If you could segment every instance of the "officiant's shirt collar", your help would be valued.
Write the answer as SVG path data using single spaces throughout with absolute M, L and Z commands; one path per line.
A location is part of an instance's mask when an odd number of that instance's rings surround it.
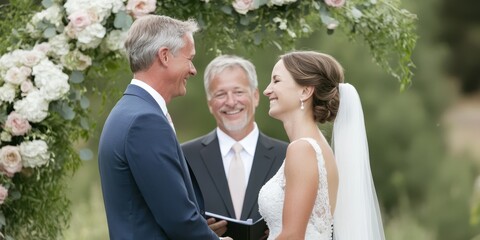
M 239 141 L 243 148 L 250 156 L 254 156 L 255 151 L 259 134 L 259 131 L 256 123 L 254 123 L 254 127 L 253 129 L 246 137 Z M 216 130 L 217 136 L 219 141 L 220 149 L 222 156 L 224 157 L 228 154 L 232 147 L 236 142 L 236 140 L 235 140 L 229 136 L 219 128 L 217 126 Z

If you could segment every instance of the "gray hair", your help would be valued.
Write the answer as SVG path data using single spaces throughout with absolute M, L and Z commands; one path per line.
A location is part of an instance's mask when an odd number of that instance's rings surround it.
M 151 15 L 147 15 L 136 20 L 129 29 L 125 45 L 130 66 L 133 73 L 146 69 L 151 66 L 158 51 L 161 47 L 167 47 L 175 56 L 185 43 L 183 37 L 187 34 L 193 34 L 199 29 L 196 21 L 192 20 L 182 21 L 165 16 Z
M 244 70 L 248 78 L 250 87 L 253 90 L 257 89 L 258 85 L 257 76 L 255 68 L 253 64 L 249 61 L 245 59 L 238 56 L 232 55 L 222 55 L 217 57 L 209 63 L 205 70 L 204 77 L 204 85 L 208 101 L 211 99 L 211 95 L 209 91 L 209 87 L 211 82 L 216 75 L 220 73 L 224 70 L 228 68 L 239 67 Z

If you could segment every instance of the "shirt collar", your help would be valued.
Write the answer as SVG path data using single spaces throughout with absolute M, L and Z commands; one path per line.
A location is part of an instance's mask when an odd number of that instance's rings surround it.
M 252 131 L 245 137 L 241 140 L 239 142 L 242 146 L 243 148 L 249 155 L 254 156 L 255 151 L 259 134 L 259 131 L 256 123 L 254 123 L 254 127 Z M 237 141 L 232 138 L 229 136 L 219 128 L 217 127 L 216 131 L 219 142 L 220 149 L 222 156 L 223 157 L 227 157 L 226 156 L 230 151 L 232 147 Z
M 148 92 L 154 99 L 160 107 L 163 113 L 166 115 L 168 112 L 165 100 L 164 99 L 158 92 L 149 85 L 146 83 L 140 80 L 136 79 L 132 79 L 131 84 L 134 85 L 138 86 Z

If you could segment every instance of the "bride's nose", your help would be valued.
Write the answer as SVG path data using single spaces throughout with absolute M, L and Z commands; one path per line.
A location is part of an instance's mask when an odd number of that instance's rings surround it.
M 264 95 L 268 97 L 272 92 L 271 87 L 270 85 L 272 84 L 269 84 L 263 92 Z

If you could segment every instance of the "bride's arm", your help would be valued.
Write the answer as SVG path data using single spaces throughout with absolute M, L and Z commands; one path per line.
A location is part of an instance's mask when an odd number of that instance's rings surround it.
M 307 141 L 297 141 L 291 143 L 287 149 L 285 164 L 285 199 L 283 211 L 282 230 L 280 234 L 276 239 L 305 239 L 306 228 L 314 206 L 319 182 L 317 161 L 314 149 Z

